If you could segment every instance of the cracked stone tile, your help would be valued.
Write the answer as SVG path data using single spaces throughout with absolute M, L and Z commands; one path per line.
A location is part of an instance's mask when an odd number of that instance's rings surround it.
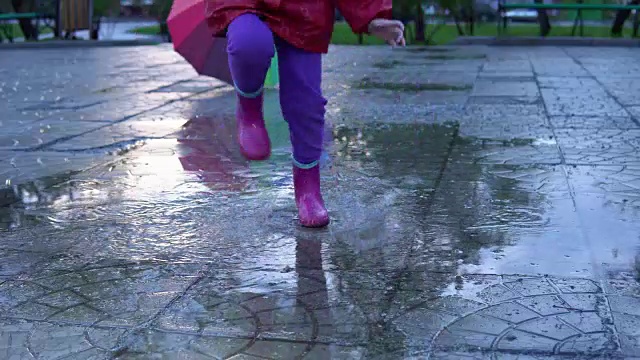
M 551 124 L 556 128 L 564 130 L 568 128 L 572 130 L 581 129 L 589 129 L 593 130 L 606 129 L 618 129 L 622 130 L 629 129 L 638 129 L 639 125 L 629 116 L 618 117 L 588 116 L 552 116 L 550 119 Z
M 580 90 L 587 94 L 593 93 L 604 94 L 605 92 L 604 88 L 598 84 L 596 79 L 585 77 L 578 77 L 572 78 L 539 76 L 538 79 L 541 89 L 575 91 Z
M 605 355 L 614 354 L 616 351 L 616 346 L 613 337 L 607 333 L 600 333 L 596 334 L 583 334 L 562 344 L 559 350 L 559 354 L 596 354 Z
M 496 337 L 491 335 L 468 331 L 459 330 L 454 332 L 447 330 L 443 330 L 435 340 L 434 347 L 434 351 L 441 351 L 454 352 L 458 350 L 473 349 L 487 350 L 491 349 Z
M 552 353 L 558 341 L 546 337 L 516 330 L 509 330 L 500 340 L 497 345 L 497 348 L 501 350 L 509 350 L 523 352 L 531 351 Z
M 594 294 L 563 294 L 559 296 L 567 303 L 569 308 L 580 311 L 596 311 L 600 305 L 604 303 L 605 299 L 603 296 Z
M 630 115 L 634 117 L 636 121 L 636 123 L 640 121 L 640 106 L 630 106 L 632 107 L 627 107 L 628 112 L 629 110 Z
M 547 316 L 567 313 L 567 312 L 571 311 L 566 302 L 556 295 L 540 295 L 536 296 L 533 296 L 517 299 L 516 302 L 526 307 L 543 316 Z
M 507 288 L 502 284 L 497 284 L 492 286 L 484 288 L 478 295 L 482 300 L 488 303 L 499 302 L 506 301 L 515 298 L 520 297 L 520 295 Z
M 609 296 L 608 298 L 610 306 L 613 312 L 617 312 L 617 313 L 633 315 L 640 318 L 640 297 L 626 296 Z
M 635 357 L 640 353 L 640 337 L 638 336 L 623 335 L 619 335 L 622 353 L 626 356 L 630 356 Z
M 602 290 L 600 286 L 596 281 L 588 279 L 574 279 L 552 278 L 550 281 L 563 293 L 602 293 Z
M 425 339 L 431 340 L 435 336 L 450 323 L 458 317 L 449 313 L 442 312 L 421 308 L 406 312 L 402 315 L 394 319 L 395 326 L 401 331 L 407 335 L 406 342 L 407 346 L 419 348 L 427 345 Z
M 79 122 L 72 125 L 65 121 L 59 121 L 47 119 L 27 124 L 24 126 L 10 126 L 6 131 L 2 131 L 0 137 L 0 149 L 28 149 L 40 146 L 57 140 L 62 139 L 74 134 L 79 134 L 99 128 L 104 124 L 93 122 Z
M 286 353 L 288 358 L 324 358 L 328 356 L 338 359 L 360 358 L 364 355 L 365 349 L 357 347 L 340 346 L 321 344 L 310 342 L 289 342 L 278 339 L 263 340 L 252 338 L 214 337 L 162 332 L 147 330 L 134 335 L 122 355 L 128 359 L 145 359 L 150 357 L 166 357 L 170 358 L 177 357 L 188 359 L 232 358 L 245 359 L 259 359 L 279 357 Z
M 545 119 L 537 116 L 508 116 L 500 118 L 493 117 L 480 120 L 480 119 L 469 117 L 458 120 L 460 125 L 459 136 L 480 139 L 487 141 L 497 141 L 502 140 L 507 143 L 509 142 L 555 143 L 552 130 L 548 126 Z
M 174 101 L 181 100 L 185 97 L 179 93 L 147 93 L 128 97 L 126 102 L 118 100 L 105 102 L 85 107 L 78 112 L 86 118 L 91 119 L 95 117 L 95 114 L 108 114 L 108 119 L 121 120 L 133 116 L 141 114 L 147 111 L 153 110 Z
M 215 79 L 211 79 L 210 81 L 204 81 L 201 79 L 196 79 L 194 80 L 190 80 L 178 82 L 171 84 L 167 86 L 159 87 L 155 88 L 152 92 L 165 93 L 198 93 L 205 91 L 211 90 L 218 87 L 225 86 L 225 84 L 220 81 Z
M 505 73 L 509 74 L 514 73 L 530 73 L 533 77 L 531 62 L 527 59 L 520 60 L 516 59 L 499 59 L 495 60 L 490 58 L 484 65 L 481 74 L 488 73 L 494 73 L 501 74 Z
M 26 271 L 36 264 L 46 259 L 46 256 L 39 254 L 29 254 L 14 250 L 0 249 L 0 277 L 12 277 Z M 1 283 L 0 288 L 3 286 Z M 2 236 L 1 231 L 0 236 Z
M 429 358 L 434 359 L 441 359 L 464 360 L 481 360 L 484 356 L 483 352 L 479 352 L 475 353 L 471 351 L 467 352 L 468 351 L 445 351 L 439 352 L 431 353 Z M 419 359 L 419 357 L 414 358 L 408 358 L 411 359 Z
M 306 358 L 421 358 L 436 354 L 442 358 L 547 358 L 558 351 L 569 357 L 633 356 L 639 348 L 633 336 L 612 331 L 616 323 L 628 334 L 638 326 L 629 309 L 639 294 L 634 263 L 637 252 L 636 206 L 615 197 L 634 192 L 634 168 L 627 163 L 603 162 L 591 171 L 563 164 L 557 146 L 589 150 L 588 136 L 613 137 L 611 148 L 636 147 L 628 113 L 620 114 L 605 90 L 591 77 L 584 77 L 583 65 L 600 80 L 632 77 L 638 53 L 617 48 L 604 56 L 596 49 L 527 48 L 483 49 L 488 59 L 439 61 L 414 53 L 406 68 L 387 71 L 371 68 L 379 59 L 380 49 L 337 47 L 327 58 L 326 91 L 330 102 L 327 118 L 337 125 L 354 125 L 336 133 L 334 172 L 323 179 L 334 223 L 330 232 L 308 232 L 296 228 L 286 141 L 278 144 L 271 161 L 234 172 L 248 185 L 241 193 L 219 191 L 199 173 L 184 170 L 178 158 L 184 149 L 174 139 L 152 140 L 139 147 L 126 148 L 119 162 L 77 175 L 46 191 L 39 187 L 38 199 L 3 208 L 0 214 L 9 231 L 0 233 L 0 274 L 0 311 L 4 322 L 30 320 L 28 326 L 46 325 L 43 334 L 66 334 L 72 346 L 36 335 L 42 354 L 68 351 L 71 358 L 110 358 L 116 346 L 124 358 L 175 357 L 193 358 L 222 357 L 253 358 L 308 354 Z M 162 136 L 182 120 L 213 113 L 233 116 L 234 96 L 229 86 L 189 96 L 187 91 L 210 86 L 168 47 L 111 49 L 121 56 L 102 65 L 107 50 L 69 52 L 64 61 L 53 49 L 40 55 L 55 65 L 60 80 L 39 63 L 19 61 L 12 51 L 0 57 L 18 67 L 0 81 L 0 98 L 8 103 L 8 114 L 22 126 L 47 121 L 107 124 L 141 112 L 139 116 L 108 128 L 118 136 Z M 542 103 L 527 104 L 531 99 L 512 97 L 513 104 L 462 102 L 467 94 L 424 94 L 405 99 L 411 104 L 398 104 L 398 97 L 370 94 L 377 106 L 360 99 L 362 92 L 351 91 L 343 85 L 375 71 L 380 80 L 471 84 L 480 72 L 479 91 L 531 91 L 534 68 L 553 116 L 550 124 Z M 25 102 L 20 94 L 4 97 L 18 79 L 33 90 Z M 276 91 L 267 92 L 267 115 L 278 117 Z M 456 131 L 459 138 L 475 137 L 469 146 L 449 148 Z M 91 146 L 107 144 L 112 135 L 97 132 Z M 504 316 L 516 308 L 527 321 L 511 314 L 514 323 L 485 314 Z M 369 122 L 404 123 L 404 127 L 355 125 Z M 36 105 L 44 110 L 21 113 L 16 108 Z M 566 338 L 573 328 L 594 334 Z M 83 107 L 78 111 L 54 109 L 58 104 Z M 169 84 L 172 91 L 143 94 Z M 601 279 L 609 302 L 592 279 Z M 406 55 L 393 51 L 388 58 L 400 61 Z M 123 90 L 133 92 L 127 102 L 119 100 Z M 552 139 L 550 125 L 564 137 Z M 14 122 L 6 133 L 19 133 Z M 610 67 L 612 53 L 621 58 Z M 91 348 L 76 348 L 88 340 Z M 215 337 L 225 330 L 231 337 Z M 524 286 L 513 288 L 520 277 Z M 256 199 L 268 205 L 255 207 Z M 587 115 L 569 117 L 573 111 Z
M 480 311 L 477 313 L 498 318 L 507 321 L 511 323 L 520 323 L 527 320 L 530 320 L 537 317 L 538 315 L 532 311 L 526 308 L 519 304 L 515 303 L 503 303 L 488 308 Z
M 40 270 L 37 276 L 24 276 L 21 280 L 7 281 L 0 286 L 0 297 L 6 299 L 0 306 L 9 318 L 93 324 L 93 326 L 132 326 L 149 320 L 183 291 L 193 279 L 189 276 L 176 276 L 166 269 L 140 266 L 123 266 L 91 268 L 82 267 L 75 269 L 68 264 L 57 264 L 53 261 L 39 266 Z M 54 268 L 61 265 L 61 269 Z
M 550 116 L 594 116 L 623 117 L 628 115 L 624 108 L 617 103 L 614 99 L 610 97 L 605 93 L 596 92 L 588 93 L 579 92 L 568 89 L 556 89 L 542 88 L 541 93 Z
M 564 56 L 558 58 L 554 57 L 532 58 L 531 62 L 535 73 L 539 76 L 543 77 L 569 77 L 567 78 L 575 77 L 588 76 L 589 74 L 583 67 L 576 63 L 573 59 Z
M 563 340 L 581 333 L 555 318 L 547 317 L 543 318 L 536 319 L 524 323 L 517 326 L 517 329 L 547 337 L 550 337 L 559 341 Z
M 558 351 L 563 354 L 613 354 L 617 351 L 614 345 L 615 339 L 610 327 L 614 321 L 603 308 L 596 304 L 594 294 L 579 293 L 585 290 L 590 290 L 600 292 L 598 287 L 593 287 L 593 282 L 587 279 L 556 278 L 551 280 L 559 287 L 576 294 L 552 295 L 537 295 L 540 291 L 528 292 L 520 289 L 520 292 L 532 294 L 523 298 L 514 295 L 512 302 L 504 297 L 473 313 L 455 320 L 435 339 L 434 347 L 435 351 L 447 350 L 451 352 L 467 346 L 498 351 L 502 349 L 520 354 L 532 351 L 542 354 L 552 354 Z M 494 319 L 506 316 L 508 321 L 495 332 L 486 327 L 487 323 L 471 321 L 478 315 L 489 316 Z M 532 289 L 539 289 L 539 282 L 549 284 L 546 278 L 521 278 L 529 282 L 512 281 Z M 634 329 L 638 327 L 626 317 L 623 324 L 623 329 Z M 500 288 L 500 285 L 493 285 L 479 293 L 486 293 L 486 290 Z M 575 280 L 576 287 L 566 287 Z M 550 288 L 542 292 L 558 292 Z M 561 311 L 549 311 L 557 306 Z M 486 336 L 492 333 L 496 336 L 492 339 Z M 592 333 L 587 336 L 582 333 Z M 522 305 L 515 304 L 514 300 Z M 537 311 L 532 313 L 529 309 Z
M 522 81 L 515 82 L 499 81 L 477 80 L 473 88 L 472 96 L 495 96 L 518 97 L 539 97 L 539 91 L 536 83 L 532 81 L 530 82 L 520 82 Z
M 579 312 L 571 311 L 573 312 L 558 315 L 557 318 L 567 323 L 583 332 L 587 333 L 600 332 L 605 332 L 609 330 L 603 318 L 599 316 L 596 312 Z
M 636 95 L 640 90 L 640 86 L 637 80 L 639 79 L 629 78 L 613 78 L 609 79 L 605 79 L 601 80 L 602 84 L 611 94 L 614 97 L 624 106 L 640 106 L 640 100 Z
M 181 119 L 175 119 L 153 120 L 148 121 L 131 119 L 121 123 L 113 124 L 66 141 L 55 144 L 49 148 L 58 151 L 100 151 L 101 148 L 104 152 L 116 150 L 120 148 L 125 148 L 138 139 L 143 138 L 176 138 L 179 134 L 187 120 Z
M 607 166 L 576 166 L 567 168 L 568 180 L 578 194 L 586 194 L 603 195 L 609 203 L 613 203 L 629 207 L 640 207 L 640 196 L 638 192 L 640 189 L 640 166 L 614 165 Z
M 551 165 L 560 164 L 561 160 L 559 152 L 554 140 L 548 142 L 544 141 L 539 142 L 534 139 L 525 139 L 521 142 L 516 140 L 515 143 L 496 140 L 479 140 L 471 141 L 462 139 L 458 139 L 452 155 L 457 157 L 458 161 L 479 164 L 530 165 L 536 164 L 543 165 Z M 467 147 L 475 150 L 471 152 L 466 152 Z
M 104 347 L 106 335 L 112 343 L 123 330 L 112 330 L 108 332 L 102 332 L 101 337 L 95 337 L 100 331 L 81 326 L 61 325 L 46 323 L 30 323 L 18 320 L 14 321 L 0 320 L 0 355 L 4 359 L 21 359 L 35 357 L 35 358 L 50 359 L 56 358 L 101 360 L 110 358 L 110 349 Z
M 625 313 L 613 313 L 614 321 L 616 328 L 620 334 L 632 337 L 640 338 L 640 316 L 636 315 L 632 315 Z M 636 299 L 636 307 L 640 303 L 640 299 Z
M 599 130 L 594 132 L 593 130 L 570 130 L 558 129 L 556 133 L 560 147 L 568 164 L 575 165 L 636 165 L 640 164 L 640 159 L 636 156 L 640 142 L 640 130 Z
M 471 314 L 457 321 L 452 325 L 447 327 L 449 331 L 453 332 L 464 331 L 472 331 L 480 333 L 495 335 L 499 335 L 511 326 L 510 322 L 491 317 L 484 316 L 477 314 Z
M 349 274 L 323 273 L 319 271 L 296 270 L 297 273 L 281 274 L 265 272 L 262 278 L 247 279 L 247 283 L 233 284 L 233 277 L 248 276 L 256 273 L 240 273 L 224 278 L 208 278 L 195 286 L 180 300 L 176 302 L 159 317 L 154 327 L 162 331 L 229 337 L 276 338 L 294 342 L 319 341 L 323 343 L 356 344 L 366 342 L 367 332 L 381 331 L 380 336 L 389 339 L 393 336 L 389 329 L 377 328 L 380 322 L 391 321 L 411 333 L 416 331 L 415 324 L 427 332 L 430 327 L 434 333 L 447 318 L 428 310 L 409 313 L 399 310 L 397 317 L 380 314 L 379 304 L 384 301 L 383 290 L 349 288 L 353 300 L 342 302 L 329 298 L 325 277 L 341 277 L 350 282 Z M 416 323 L 417 319 L 431 319 L 434 324 Z M 409 303 L 401 294 L 395 294 L 398 301 Z
M 457 158 L 452 158 L 453 162 L 448 167 L 445 171 L 445 180 L 452 185 L 464 182 L 479 182 L 494 183 L 495 188 L 507 192 L 511 189 L 517 189 L 524 192 L 531 193 L 543 193 L 547 195 L 558 193 L 568 192 L 569 189 L 567 185 L 563 167 L 559 166 L 531 165 L 473 165 L 456 162 Z M 484 174 L 479 178 L 475 176 L 480 173 Z
M 638 205 L 634 204 L 628 205 L 618 196 L 595 194 L 576 194 L 576 203 L 579 217 L 584 224 L 584 230 L 591 245 L 600 250 L 593 254 L 594 261 L 618 270 L 633 271 L 637 260 L 637 243 L 640 226 L 637 222 Z M 605 208 L 609 210 L 603 212 Z

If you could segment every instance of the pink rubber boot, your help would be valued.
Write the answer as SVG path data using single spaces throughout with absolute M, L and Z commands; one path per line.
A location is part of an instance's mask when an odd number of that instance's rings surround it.
M 327 226 L 330 221 L 329 216 L 324 204 L 320 189 L 320 169 L 319 164 L 309 169 L 303 169 L 294 165 L 293 170 L 293 174 L 296 204 L 298 209 L 299 219 L 302 226 L 312 228 L 319 228 Z
M 238 139 L 241 152 L 247 160 L 265 160 L 269 158 L 271 153 L 271 147 L 270 140 L 265 125 L 263 114 L 263 95 L 261 94 L 254 98 L 247 98 L 237 94 L 238 102 L 236 112 L 238 135 Z

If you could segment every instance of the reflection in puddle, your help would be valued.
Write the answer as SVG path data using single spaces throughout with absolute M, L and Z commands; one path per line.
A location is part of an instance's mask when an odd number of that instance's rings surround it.
M 504 151 L 550 145 L 527 141 L 505 144 L 459 138 L 456 125 L 369 125 L 359 128 L 335 127 L 328 148 L 331 158 L 324 174 L 324 188 L 333 223 L 329 229 L 313 232 L 296 226 L 287 142 L 277 142 L 271 161 L 250 164 L 238 157 L 231 120 L 201 117 L 189 121 L 177 140 L 154 140 L 107 167 L 69 176 L 50 185 L 23 191 L 23 201 L 3 210 L 1 224 L 6 229 L 1 244 L 19 247 L 33 241 L 20 236 L 22 230 L 34 230 L 50 242 L 65 242 L 65 254 L 90 264 L 105 259 L 156 265 L 201 264 L 214 270 L 186 295 L 191 307 L 166 310 L 180 319 L 195 318 L 204 332 L 253 336 L 251 330 L 260 336 L 322 344 L 301 346 L 300 354 L 316 354 L 316 358 L 332 358 L 350 346 L 349 354 L 366 357 L 426 351 L 424 337 L 448 338 L 440 330 L 460 308 L 477 306 L 484 298 L 455 303 L 455 309 L 437 318 L 422 318 L 437 306 L 447 306 L 448 296 L 437 302 L 444 295 L 471 297 L 490 282 L 468 280 L 469 274 L 539 274 L 572 275 L 586 267 L 585 278 L 593 275 L 584 243 L 569 235 L 577 226 L 564 175 L 553 167 L 503 163 Z M 127 351 L 151 353 L 149 340 L 140 340 Z M 254 354 L 278 357 L 284 350 L 277 348 Z M 253 354 L 242 343 L 231 352 Z M 292 336 L 311 327 L 312 332 L 297 340 Z M 229 317 L 236 319 L 221 327 L 218 322 Z M 261 326 L 245 325 L 246 318 Z M 418 308 L 428 312 L 411 316 Z M 169 341 L 192 341 L 187 337 Z M 220 311 L 222 302 L 230 308 Z

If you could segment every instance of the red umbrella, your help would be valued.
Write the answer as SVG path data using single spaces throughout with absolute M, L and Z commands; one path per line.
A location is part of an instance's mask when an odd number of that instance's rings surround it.
M 214 37 L 212 32 L 208 27 L 205 15 L 206 9 L 206 0 L 174 0 L 167 24 L 171 35 L 175 50 L 189 62 L 199 74 L 216 78 L 229 84 L 233 84 L 228 64 L 228 58 L 226 50 L 227 42 L 225 38 Z

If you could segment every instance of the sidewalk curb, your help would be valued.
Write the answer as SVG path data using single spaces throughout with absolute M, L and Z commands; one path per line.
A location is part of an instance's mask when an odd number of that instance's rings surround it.
M 462 36 L 447 45 L 474 45 L 497 46 L 588 46 L 611 47 L 640 47 L 640 39 L 618 38 L 590 38 L 586 37 L 582 38 L 578 37 L 503 37 L 488 37 Z
M 158 45 L 166 43 L 160 39 L 137 39 L 133 40 L 108 40 L 102 41 L 80 40 L 56 40 L 50 41 L 28 42 L 4 43 L 0 44 L 0 51 L 5 50 L 38 49 L 50 49 L 73 48 L 117 47 L 138 46 L 149 46 Z

